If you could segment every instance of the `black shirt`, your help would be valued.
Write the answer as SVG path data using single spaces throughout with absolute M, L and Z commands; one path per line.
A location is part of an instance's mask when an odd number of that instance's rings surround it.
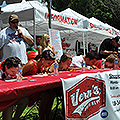
M 100 54 L 100 51 L 103 50 L 104 51 L 105 50 L 110 51 L 114 51 L 118 52 L 118 47 L 116 47 L 113 45 L 112 44 L 112 39 L 108 38 L 106 39 L 101 43 L 99 51 L 99 55 L 100 59 L 105 58 L 109 55 L 106 55 Z

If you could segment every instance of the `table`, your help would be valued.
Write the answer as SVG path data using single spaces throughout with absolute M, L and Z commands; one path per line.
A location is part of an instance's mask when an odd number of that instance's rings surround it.
M 28 76 L 28 78 L 24 80 L 19 82 L 15 81 L 9 81 L 11 82 L 2 81 L 1 79 L 0 84 L 0 111 L 2 111 L 6 108 L 11 105 L 16 101 L 22 97 L 29 96 L 31 96 L 33 94 L 39 93 L 38 94 L 43 91 L 57 87 L 60 87 L 62 84 L 62 82 L 60 78 L 66 79 L 67 78 L 74 77 L 81 74 L 85 74 L 83 73 L 79 71 L 75 72 L 76 71 L 72 72 L 66 71 L 68 72 L 59 72 L 59 75 L 57 76 L 50 75 L 42 77 L 34 76 Z M 84 73 L 98 72 L 107 71 L 111 69 L 107 69 L 105 70 L 86 70 L 86 72 Z

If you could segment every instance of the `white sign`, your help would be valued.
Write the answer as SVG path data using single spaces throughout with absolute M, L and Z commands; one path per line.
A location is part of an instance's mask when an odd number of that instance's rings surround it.
M 120 120 L 120 71 L 118 70 L 110 70 L 112 71 L 108 71 L 100 73 L 90 73 L 82 74 L 73 78 L 66 79 L 62 79 L 64 95 L 65 111 L 65 115 L 66 120 L 109 120 Z
M 50 41 L 50 43 L 54 46 L 55 50 L 55 51 L 56 56 L 59 60 L 61 56 L 62 56 L 63 52 L 62 48 L 60 35 L 59 30 L 49 29 Z

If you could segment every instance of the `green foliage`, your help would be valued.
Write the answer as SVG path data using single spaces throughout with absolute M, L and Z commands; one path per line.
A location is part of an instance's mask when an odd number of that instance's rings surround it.
M 27 106 L 23 113 L 22 112 L 21 119 L 19 120 L 38 120 L 39 116 L 39 113 L 37 107 L 35 106 L 31 109 L 32 108 Z M 50 119 L 52 120 L 54 115 L 55 115 L 56 112 L 56 115 L 54 120 L 64 120 L 61 116 L 62 102 L 61 104 L 60 98 L 59 96 L 59 99 L 58 104 L 59 102 L 58 107 L 57 104 L 57 98 L 55 98 L 53 104 L 50 116 Z M 0 112 L 0 120 L 2 120 L 2 112 Z M 57 107 L 57 111 L 56 110 L 56 105 Z M 14 114 L 13 112 L 13 116 L 14 118 Z

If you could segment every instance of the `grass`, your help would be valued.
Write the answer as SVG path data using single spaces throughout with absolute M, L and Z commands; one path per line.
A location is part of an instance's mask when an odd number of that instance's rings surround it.
M 62 103 L 60 99 L 62 98 L 58 97 L 58 102 L 57 100 L 57 96 L 54 100 L 52 108 L 50 115 L 50 120 L 54 120 L 52 119 L 57 120 L 64 120 L 64 119 L 61 115 Z M 32 108 L 27 106 L 25 110 L 24 111 L 21 116 L 21 120 L 38 120 L 39 116 L 39 113 L 37 107 L 35 106 Z M 2 115 L 2 111 L 1 113 L 0 111 L 0 116 L 3 116 Z M 2 120 L 2 117 L 0 119 L 1 120 Z M 57 111 L 56 109 L 57 106 Z M 14 117 L 14 114 L 13 115 Z

